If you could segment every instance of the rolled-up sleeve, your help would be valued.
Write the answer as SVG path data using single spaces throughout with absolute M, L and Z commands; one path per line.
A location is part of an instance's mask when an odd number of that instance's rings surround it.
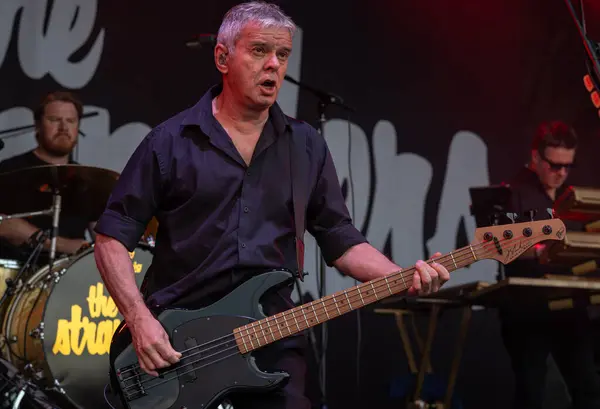
M 331 154 L 325 142 L 321 140 L 317 145 L 319 153 L 321 167 L 318 173 L 318 178 L 315 186 L 309 198 L 307 209 L 307 229 L 315 238 L 321 250 L 327 265 L 332 266 L 334 261 L 344 254 L 347 250 L 356 245 L 367 241 L 363 234 L 353 225 L 342 192 Z M 322 138 L 318 134 L 315 138 Z
M 161 154 L 156 147 L 157 141 L 161 136 L 160 128 L 155 128 L 147 135 L 136 149 L 128 161 L 113 190 L 104 211 L 95 227 L 97 233 L 111 237 L 122 243 L 129 251 L 133 251 L 138 243 L 147 225 L 156 211 L 159 205 L 160 192 L 164 173 L 162 168 L 164 164 L 161 159 Z

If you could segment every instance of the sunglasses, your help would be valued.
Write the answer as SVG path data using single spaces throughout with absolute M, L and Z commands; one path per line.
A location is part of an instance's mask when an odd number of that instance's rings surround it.
M 568 163 L 564 164 L 558 163 L 553 162 L 548 159 L 541 153 L 539 153 L 542 160 L 543 160 L 547 163 L 552 171 L 559 171 L 563 168 L 568 171 L 574 168 L 575 167 L 575 163 Z

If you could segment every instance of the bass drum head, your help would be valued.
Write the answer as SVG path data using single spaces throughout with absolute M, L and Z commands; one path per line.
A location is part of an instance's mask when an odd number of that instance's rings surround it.
M 110 364 L 109 359 L 111 341 L 115 330 L 123 319 L 105 287 L 95 262 L 92 247 L 67 267 L 66 272 L 54 286 L 46 304 L 43 316 L 44 328 L 44 353 L 47 365 L 53 379 L 58 383 L 62 393 L 75 406 L 83 409 L 106 408 L 104 390 L 109 381 Z M 129 254 L 133 264 L 137 284 L 139 289 L 152 260 L 152 253 L 148 247 L 138 247 L 135 251 Z

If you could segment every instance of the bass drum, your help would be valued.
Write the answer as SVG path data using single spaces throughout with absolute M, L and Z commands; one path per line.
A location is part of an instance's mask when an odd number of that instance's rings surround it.
M 56 261 L 52 274 L 48 273 L 49 265 L 37 271 L 26 283 L 22 290 L 15 294 L 8 308 L 2 329 L 8 341 L 5 345 L 5 356 L 26 375 L 38 380 L 39 385 L 50 388 L 49 393 L 66 405 L 81 409 L 106 408 L 105 387 L 109 382 L 109 353 L 113 333 L 123 319 L 104 285 L 94 259 L 94 246 L 79 254 Z M 152 248 L 141 244 L 130 255 L 139 289 L 152 260 Z

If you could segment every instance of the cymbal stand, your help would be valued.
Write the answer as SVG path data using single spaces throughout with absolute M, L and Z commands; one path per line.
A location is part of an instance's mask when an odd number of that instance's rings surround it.
M 58 189 L 53 189 L 53 204 L 52 208 L 53 212 L 53 219 L 50 237 L 51 241 L 48 267 L 48 271 L 45 279 L 46 282 L 50 281 L 55 274 L 53 271 L 56 253 L 56 243 L 58 234 L 60 213 L 61 209 L 61 196 Z M 29 327 L 29 323 L 38 302 L 40 301 L 43 291 L 40 290 L 29 312 L 25 325 L 25 333 Z M 27 360 L 27 342 L 24 342 L 23 355 L 24 360 Z
M 51 215 L 53 212 L 53 207 L 50 207 L 52 208 L 46 210 L 40 211 L 29 212 L 21 213 L 17 213 L 9 215 L 0 215 L 0 223 L 1 223 L 6 220 L 16 219 L 21 218 L 25 218 L 38 216 L 45 215 Z
M 52 226 L 50 236 L 51 244 L 49 262 L 49 272 L 51 272 L 53 267 L 56 255 L 56 243 L 58 235 L 59 222 L 62 203 L 62 198 L 58 189 L 54 189 L 53 196 L 53 204 L 51 208 L 47 210 L 12 214 L 10 215 L 0 215 L 0 223 L 6 220 L 31 217 L 43 215 L 52 215 L 53 217 Z
M 52 274 L 56 253 L 56 243 L 58 235 L 60 214 L 61 210 L 62 200 L 59 190 L 55 189 L 53 193 L 53 204 L 52 208 L 53 212 L 53 219 L 51 233 L 50 237 L 51 243 L 50 247 L 49 270 L 48 269 L 49 274 Z

